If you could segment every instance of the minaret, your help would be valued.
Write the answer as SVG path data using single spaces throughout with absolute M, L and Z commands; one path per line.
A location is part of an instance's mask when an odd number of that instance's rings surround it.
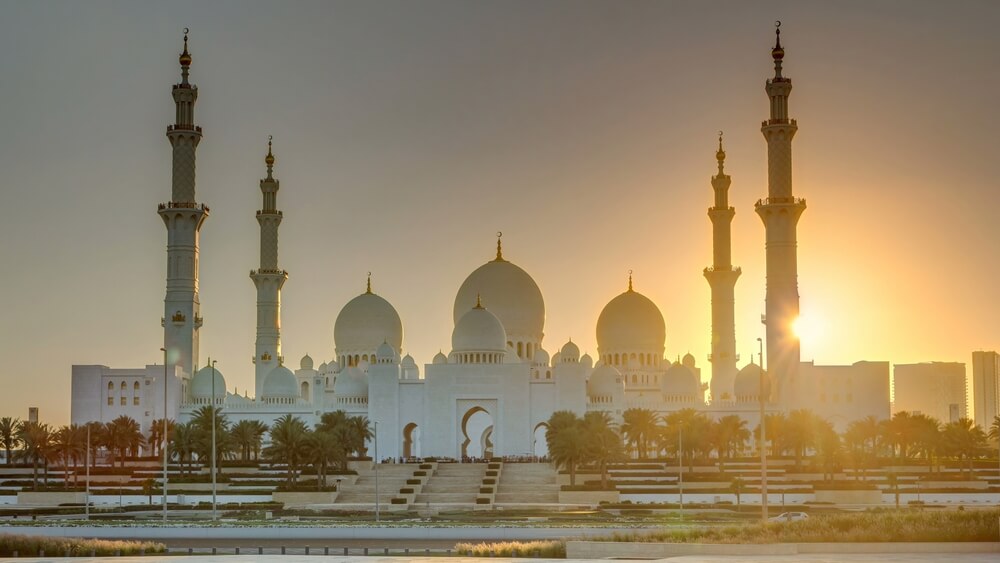
M 267 176 L 259 182 L 262 195 L 262 208 L 255 214 L 260 227 L 260 266 L 258 270 L 252 270 L 249 274 L 257 289 L 257 324 L 254 362 L 255 366 L 255 396 L 260 399 L 265 377 L 271 370 L 282 362 L 280 334 L 280 293 L 289 273 L 278 268 L 278 229 L 282 219 L 282 212 L 276 208 L 276 196 L 281 183 L 273 177 L 273 169 L 275 158 L 272 152 L 272 140 L 269 136 L 268 153 L 265 158 Z
M 734 314 L 734 287 L 741 273 L 740 268 L 733 268 L 731 261 L 731 223 L 735 214 L 734 208 L 729 206 L 728 193 L 732 179 L 724 173 L 725 153 L 722 146 L 722 133 L 720 130 L 717 154 L 718 174 L 712 177 L 711 182 L 715 194 L 714 205 L 707 210 L 713 226 L 713 265 L 703 271 L 711 289 L 712 319 L 712 330 L 711 353 L 708 358 L 712 365 L 711 388 L 712 401 L 733 400 L 734 384 L 737 371 L 737 363 Z
M 187 47 L 187 29 L 185 29 L 183 53 L 178 57 L 181 68 L 181 83 L 173 86 L 172 93 L 176 109 L 175 124 L 168 126 L 166 135 L 172 147 L 172 197 L 170 202 L 158 204 L 158 212 L 167 229 L 167 277 L 164 316 L 161 322 L 164 329 L 164 346 L 168 353 L 168 363 L 181 367 L 189 376 L 197 369 L 199 358 L 199 330 L 202 324 L 198 291 L 199 269 L 199 235 L 201 226 L 209 214 L 209 208 L 195 201 L 195 153 L 202 136 L 202 129 L 194 124 L 194 108 L 198 95 L 198 88 L 189 83 L 189 70 L 192 60 Z
M 805 200 L 794 198 L 792 188 L 791 142 L 797 130 L 796 120 L 788 118 L 788 97 L 792 88 L 791 80 L 782 76 L 783 49 L 780 43 L 780 22 L 776 23 L 776 43 L 772 51 L 775 73 L 766 83 L 765 89 L 770 101 L 770 118 L 762 123 L 762 132 L 767 142 L 768 152 L 768 197 L 757 202 L 755 208 L 766 228 L 766 301 L 764 322 L 766 326 L 767 368 L 775 384 L 772 388 L 771 401 L 786 407 L 791 406 L 796 396 L 795 386 L 800 362 L 800 343 L 792 327 L 799 314 L 799 298 L 797 286 L 797 252 L 796 228 L 799 217 L 806 207 Z

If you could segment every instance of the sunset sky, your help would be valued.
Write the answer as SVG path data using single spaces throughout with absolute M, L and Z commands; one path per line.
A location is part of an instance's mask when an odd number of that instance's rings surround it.
M 68 423 L 71 364 L 137 367 L 161 361 L 166 234 L 155 205 L 170 198 L 171 150 L 163 132 L 175 117 L 170 85 L 178 82 L 182 29 L 190 26 L 191 78 L 200 91 L 195 120 L 206 132 L 198 151 L 197 199 L 212 207 L 201 238 L 202 366 L 211 355 L 233 389 L 252 387 L 256 293 L 247 273 L 258 266 L 258 210 L 268 134 L 273 135 L 281 210 L 280 265 L 291 274 L 282 294 L 283 353 L 292 369 L 307 352 L 319 363 L 333 358 L 333 323 L 341 307 L 363 289 L 370 270 L 374 290 L 395 305 L 404 324 L 404 349 L 422 365 L 450 347 L 453 299 L 465 276 L 495 255 L 495 231 L 503 231 L 504 255 L 534 277 L 546 301 L 545 348 L 554 353 L 569 338 L 596 356 L 595 324 L 604 304 L 626 289 L 628 270 L 634 270 L 635 288 L 658 304 L 667 324 L 667 357 L 694 353 L 706 382 L 710 375 L 710 292 L 701 270 L 711 264 L 711 206 L 717 130 L 724 130 L 734 218 L 733 261 L 744 271 L 736 287 L 737 344 L 744 364 L 756 350 L 764 301 L 764 230 L 752 204 L 766 194 L 766 147 L 759 125 L 769 114 L 764 82 L 772 73 L 773 20 L 783 20 L 784 73 L 794 81 L 789 110 L 800 126 L 794 144 L 794 193 L 809 203 L 798 227 L 801 312 L 819 330 L 802 341 L 802 359 L 833 365 L 863 360 L 971 362 L 971 350 L 1000 348 L 1000 172 L 996 154 L 1000 127 L 1000 2 L 873 1 L 869 2 L 516 2 L 8 2 L 0 19 L 0 261 L 5 267 L 0 294 L 0 353 L 3 363 L 0 415 L 26 417 L 29 404 L 50 424 Z

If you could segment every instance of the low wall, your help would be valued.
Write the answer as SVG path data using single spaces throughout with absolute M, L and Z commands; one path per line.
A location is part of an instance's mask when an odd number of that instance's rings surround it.
M 81 505 L 85 503 L 87 496 L 85 492 L 44 492 L 22 491 L 17 493 L 17 504 L 25 506 L 57 506 L 61 504 L 75 503 Z
M 706 544 L 650 543 L 567 541 L 567 559 L 643 558 L 654 559 L 690 555 L 755 555 L 760 556 L 804 554 L 887 553 L 1000 553 L 1000 542 L 896 542 L 874 543 L 799 543 L 777 544 Z
M 560 490 L 558 498 L 560 504 L 579 504 L 592 505 L 596 506 L 602 502 L 617 503 L 620 499 L 620 495 L 619 491 L 565 491 Z
M 331 504 L 335 502 L 338 492 L 318 492 L 276 492 L 272 493 L 272 498 L 274 502 L 279 502 L 284 503 L 285 508 L 294 507 L 301 507 L 316 504 Z
M 818 490 L 814 492 L 816 502 L 825 502 L 837 504 L 861 504 L 865 505 L 878 504 L 882 504 L 882 491 L 877 490 Z

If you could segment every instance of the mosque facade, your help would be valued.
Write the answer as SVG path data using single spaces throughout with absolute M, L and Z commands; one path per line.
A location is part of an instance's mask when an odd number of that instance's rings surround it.
M 842 428 L 852 419 L 889 416 L 889 363 L 861 362 L 852 366 L 818 366 L 800 363 L 798 340 L 790 328 L 798 313 L 796 224 L 806 204 L 791 191 L 791 141 L 798 124 L 787 116 L 791 81 L 781 73 L 784 52 L 778 40 L 772 52 L 776 74 L 765 83 L 772 113 L 761 127 L 768 144 L 769 192 L 755 207 L 766 230 L 767 281 L 766 318 L 767 372 L 752 361 L 738 370 L 733 296 L 740 269 L 732 265 L 730 225 L 736 211 L 727 202 L 731 178 L 725 174 L 721 134 L 717 152 L 718 172 L 711 180 L 715 200 L 707 212 L 713 226 L 713 263 L 703 271 L 712 294 L 711 379 L 705 386 L 694 357 L 689 354 L 672 362 L 666 357 L 666 324 L 656 304 L 634 289 L 631 274 L 626 290 L 609 301 L 596 321 L 597 357 L 591 357 L 570 340 L 550 354 L 544 344 L 545 303 L 540 288 L 526 271 L 504 256 L 499 235 L 495 256 L 471 273 L 460 286 L 453 305 L 454 328 L 449 348 L 421 367 L 411 355 L 404 355 L 404 323 L 390 302 L 373 291 L 370 276 L 366 289 L 342 308 L 335 322 L 333 356 L 318 365 L 307 354 L 294 371 L 287 366 L 281 350 L 281 291 L 289 274 L 279 266 L 280 188 L 270 141 L 265 159 L 266 177 L 260 181 L 262 204 L 256 216 L 260 229 L 260 265 L 249 273 L 257 294 L 257 323 L 254 360 L 254 395 L 232 393 L 213 361 L 200 366 L 199 234 L 211 210 L 195 198 L 195 154 L 203 133 L 193 118 L 199 89 L 188 81 L 192 60 L 185 37 L 180 82 L 171 88 L 177 117 L 166 133 L 173 152 L 171 200 L 157 207 L 167 231 L 167 279 L 164 306 L 164 364 L 120 370 L 99 365 L 73 365 L 71 422 L 109 421 L 121 415 L 131 416 L 147 433 L 152 422 L 165 416 L 187 422 L 199 408 L 215 404 L 231 421 L 258 420 L 268 425 L 288 413 L 314 425 L 324 413 L 340 410 L 367 418 L 376 432 L 380 458 L 545 455 L 545 423 L 555 411 L 605 412 L 618 422 L 629 408 L 644 408 L 663 414 L 691 407 L 716 418 L 734 413 L 756 426 L 761 411 L 778 412 L 809 406 Z

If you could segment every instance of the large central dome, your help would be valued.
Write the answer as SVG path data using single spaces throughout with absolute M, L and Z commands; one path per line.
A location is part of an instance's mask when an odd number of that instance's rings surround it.
M 497 258 L 483 265 L 470 274 L 459 289 L 454 303 L 453 316 L 456 326 L 461 319 L 478 301 L 477 296 L 501 322 L 506 332 L 508 340 L 540 343 L 542 339 L 545 315 L 545 309 L 542 295 L 536 283 L 524 270 L 503 258 L 498 245 Z
M 370 288 L 347 303 L 340 312 L 336 320 L 334 329 L 335 349 L 338 357 L 348 354 L 374 354 L 379 345 L 386 342 L 396 350 L 402 350 L 403 329 L 399 315 L 392 305 L 385 299 L 371 292 Z
M 611 300 L 604 308 L 598 320 L 596 332 L 599 352 L 602 356 L 619 352 L 652 353 L 656 359 L 663 356 L 665 337 L 665 325 L 663 317 L 657 306 L 648 298 L 632 289 L 630 280 L 629 289 Z

